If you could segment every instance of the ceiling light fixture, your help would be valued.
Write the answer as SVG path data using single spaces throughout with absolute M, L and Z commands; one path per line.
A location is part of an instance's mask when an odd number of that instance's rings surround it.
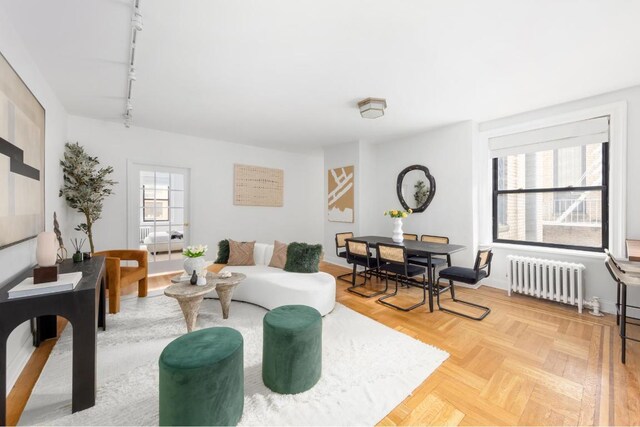
M 367 98 L 357 103 L 362 117 L 362 118 L 373 119 L 381 117 L 384 115 L 384 111 L 387 106 L 386 100 L 382 98 Z
M 131 27 L 129 64 L 128 65 L 125 110 L 123 115 L 125 127 L 130 127 L 133 120 L 132 115 L 133 105 L 132 100 L 133 84 L 137 79 L 136 71 L 134 66 L 135 60 L 135 55 L 137 44 L 137 33 L 142 30 L 143 26 L 141 13 L 139 8 L 140 4 L 140 0 L 133 0 L 132 10 Z

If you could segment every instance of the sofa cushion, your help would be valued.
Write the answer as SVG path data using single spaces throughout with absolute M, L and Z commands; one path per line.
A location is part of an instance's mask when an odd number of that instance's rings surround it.
M 289 272 L 308 273 L 317 273 L 319 270 L 319 264 L 322 252 L 322 244 L 311 245 L 304 243 L 292 242 L 294 243 L 289 244 L 287 250 L 287 258 L 284 270 Z
M 229 256 L 229 239 L 225 239 L 218 242 L 218 253 L 217 258 L 214 263 L 221 264 L 227 264 Z
M 255 265 L 254 255 L 254 251 L 255 241 L 247 242 L 239 242 L 229 239 L 229 254 L 228 265 L 233 266 L 250 266 Z
M 274 243 L 274 247 L 273 254 L 269 263 L 269 267 L 274 267 L 284 269 L 286 263 L 287 255 L 287 251 L 288 245 L 284 243 L 280 242 L 276 240 Z

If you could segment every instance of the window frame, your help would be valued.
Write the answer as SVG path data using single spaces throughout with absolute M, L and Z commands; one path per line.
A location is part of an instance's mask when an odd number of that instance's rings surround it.
M 146 198 L 146 185 L 142 185 L 142 207 L 143 211 L 142 218 L 142 223 L 148 223 L 169 222 L 170 214 L 170 192 L 168 187 L 167 189 L 167 198 L 157 198 L 157 193 L 158 189 L 155 187 L 153 187 L 154 194 L 154 198 Z M 156 218 L 149 220 L 146 219 L 146 209 L 147 211 L 146 202 L 151 201 L 155 203 L 160 202 L 167 201 L 167 219 L 158 219 Z M 157 206 L 155 206 L 153 211 L 157 211 Z
M 579 186 L 553 187 L 529 189 L 507 189 L 499 190 L 498 161 L 498 157 L 492 158 L 492 234 L 493 242 L 498 243 L 514 244 L 521 245 L 576 250 L 594 252 L 603 252 L 605 248 L 609 247 L 609 160 L 610 142 L 601 143 L 602 147 L 602 180 L 601 185 L 593 186 Z M 571 192 L 574 191 L 601 191 L 602 229 L 601 247 L 559 244 L 555 243 L 535 242 L 524 240 L 520 240 L 502 239 L 498 238 L 499 227 L 498 206 L 498 200 L 500 195 L 507 194 L 518 194 Z

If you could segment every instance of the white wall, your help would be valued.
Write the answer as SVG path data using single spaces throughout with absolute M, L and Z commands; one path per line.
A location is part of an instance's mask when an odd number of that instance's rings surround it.
M 452 256 L 453 262 L 463 265 L 469 265 L 473 263 L 474 243 L 472 177 L 472 145 L 474 125 L 470 121 L 439 128 L 413 137 L 378 145 L 376 152 L 377 166 L 377 181 L 375 186 L 369 189 L 371 197 L 375 198 L 375 207 L 371 213 L 376 222 L 375 233 L 392 236 L 392 221 L 383 215 L 384 210 L 402 208 L 398 199 L 396 189 L 397 176 L 406 167 L 417 164 L 427 166 L 436 183 L 436 193 L 430 205 L 424 212 L 411 215 L 403 221 L 403 231 L 420 235 L 429 234 L 448 236 L 451 243 L 464 245 L 467 249 Z
M 621 90 L 521 114 L 479 124 L 479 131 L 484 132 L 570 113 L 581 110 L 623 101 L 627 102 L 627 157 L 626 198 L 626 234 L 628 238 L 640 239 L 640 186 L 640 169 L 635 164 L 640 157 L 640 86 Z M 560 254 L 542 250 L 529 250 L 524 251 L 513 248 L 495 248 L 494 253 L 494 272 L 491 284 L 500 287 L 506 288 L 507 263 L 505 258 L 509 254 L 522 255 L 584 263 L 586 267 L 586 297 L 597 296 L 602 297 L 603 309 L 612 313 L 615 299 L 615 289 L 614 284 L 603 264 L 603 256 L 587 254 L 575 255 Z M 640 293 L 634 293 L 630 291 L 630 303 L 637 305 L 640 300 Z M 609 173 L 615 174 L 620 172 L 612 168 Z M 613 210 L 621 207 L 612 206 Z
M 46 110 L 45 159 L 45 221 L 47 230 L 52 230 L 52 212 L 56 210 L 63 225 L 66 211 L 64 201 L 58 198 L 58 189 L 63 178 L 58 163 L 63 152 L 66 139 L 66 112 L 31 58 L 5 15 L 0 12 L 0 51 L 33 93 Z M 9 338 L 7 348 L 7 392 L 11 389 L 16 379 L 33 351 L 29 326 L 25 323 L 14 330 Z M 0 285 L 19 273 L 35 264 L 35 239 L 0 250 Z
M 225 238 L 271 242 L 276 239 L 287 242 L 296 240 L 314 243 L 322 243 L 322 154 L 300 154 L 260 148 L 136 127 L 125 128 L 122 124 L 70 116 L 68 126 L 69 141 L 79 142 L 92 155 L 97 156 L 102 164 L 114 166 L 113 180 L 119 181 L 114 194 L 106 200 L 102 218 L 94 227 L 94 239 L 97 250 L 127 247 L 127 161 L 156 165 L 172 166 L 190 169 L 191 181 L 191 243 L 208 244 L 212 249 L 207 258 L 214 258 L 218 241 Z M 233 206 L 233 166 L 237 163 L 284 169 L 284 208 Z M 70 218 L 70 225 L 78 223 L 83 219 L 74 213 Z

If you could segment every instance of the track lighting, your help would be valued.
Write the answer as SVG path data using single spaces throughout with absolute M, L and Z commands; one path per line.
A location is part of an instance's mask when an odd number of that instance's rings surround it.
M 136 72 L 134 67 L 131 67 L 128 74 L 128 79 L 132 81 L 134 81 L 137 79 Z
M 142 31 L 143 27 L 143 25 L 142 16 L 137 8 L 136 9 L 134 15 L 132 19 L 132 27 L 137 31 Z

